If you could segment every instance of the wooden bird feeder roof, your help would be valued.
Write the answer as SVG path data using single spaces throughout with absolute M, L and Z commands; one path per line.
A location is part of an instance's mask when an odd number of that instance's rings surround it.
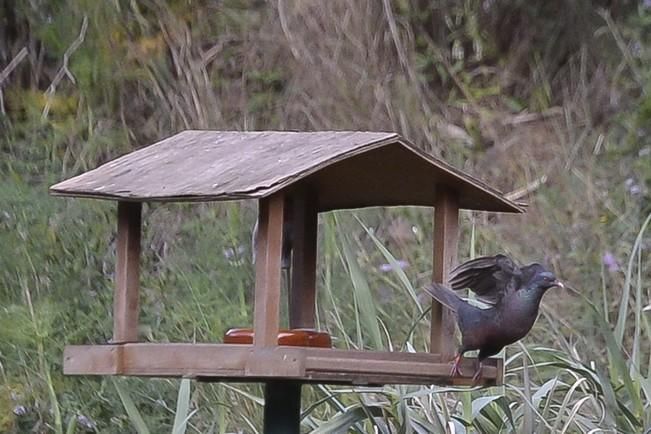
M 141 202 L 158 201 L 215 201 L 264 198 L 280 190 L 302 184 L 310 185 L 318 195 L 317 211 L 380 206 L 415 205 L 434 206 L 439 186 L 457 191 L 462 209 L 518 213 L 523 212 L 523 205 L 507 199 L 498 191 L 475 178 L 420 150 L 395 133 L 330 131 L 324 132 L 282 132 L 278 131 L 244 132 L 204 131 L 192 130 L 182 132 L 154 144 L 118 158 L 95 169 L 52 186 L 50 190 L 54 195 Z

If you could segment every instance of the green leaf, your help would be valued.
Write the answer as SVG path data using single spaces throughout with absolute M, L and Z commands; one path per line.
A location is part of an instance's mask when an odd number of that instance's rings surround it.
M 188 420 L 195 412 L 188 414 L 190 402 L 190 398 L 191 384 L 189 379 L 182 379 L 178 394 L 176 410 L 174 423 L 172 432 L 175 434 L 184 434 L 186 430 Z
M 113 383 L 116 389 L 124 407 L 126 412 L 130 419 L 132 424 L 136 430 L 138 434 L 151 434 L 143 419 L 141 415 L 127 391 L 121 387 L 116 379 L 112 378 Z
M 360 320 L 364 327 L 364 331 L 370 335 L 373 348 L 378 350 L 383 348 L 380 327 L 378 323 L 377 312 L 375 302 L 375 298 L 372 293 L 368 283 L 357 261 L 356 257 L 352 254 L 351 243 L 341 230 L 340 232 L 340 238 L 343 254 L 350 277 L 353 285 L 355 301 L 360 314 Z
M 66 434 L 74 434 L 76 433 L 77 423 L 77 418 L 73 414 L 69 419 L 66 431 Z
M 478 416 L 478 415 L 482 410 L 486 406 L 499 399 L 503 397 L 499 395 L 493 396 L 487 396 L 478 398 L 472 401 L 472 417 L 473 419 Z
M 624 287 L 621 296 L 621 300 L 619 304 L 619 311 L 614 334 L 617 345 L 621 346 L 623 341 L 631 289 L 631 284 L 634 261 L 637 253 L 641 245 L 644 233 L 651 220 L 651 214 L 649 214 L 643 224 L 635 240 L 629 259 L 625 279 Z
M 353 425 L 364 420 L 368 419 L 367 410 L 372 416 L 377 417 L 382 416 L 382 408 L 377 406 L 368 407 L 365 409 L 358 405 L 356 405 L 347 409 L 330 420 L 322 424 L 310 434 L 335 434 L 344 433 Z

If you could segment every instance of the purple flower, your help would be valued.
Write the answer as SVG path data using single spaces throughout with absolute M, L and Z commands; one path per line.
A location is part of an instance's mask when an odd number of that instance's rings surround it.
M 246 251 L 246 247 L 242 245 L 235 247 L 230 247 L 224 248 L 222 252 L 224 256 L 229 262 L 232 265 L 241 265 L 241 260 L 243 256 Z
M 608 270 L 608 271 L 612 273 L 617 271 L 621 268 L 620 267 L 616 258 L 611 252 L 607 251 L 606 251 L 602 257 L 602 261 L 604 265 Z
M 16 416 L 23 416 L 27 414 L 28 410 L 25 406 L 21 405 L 18 405 L 14 407 L 13 412 Z
M 627 178 L 625 182 L 625 187 L 629 194 L 633 196 L 637 196 L 641 194 L 642 192 L 642 187 L 632 178 Z
M 386 263 L 382 264 L 378 267 L 380 271 L 385 272 L 389 272 L 393 270 L 394 268 L 393 264 L 389 263 Z M 406 269 L 409 265 L 409 263 L 405 260 L 397 260 L 396 262 L 397 268 L 402 269 Z
M 96 431 L 97 425 L 93 420 L 88 417 L 84 415 L 78 415 L 77 418 L 77 422 L 81 427 L 87 431 Z

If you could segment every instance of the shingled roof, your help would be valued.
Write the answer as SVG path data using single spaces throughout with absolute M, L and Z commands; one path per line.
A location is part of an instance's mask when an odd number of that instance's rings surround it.
M 431 206 L 435 203 L 436 191 L 442 186 L 459 192 L 461 208 L 500 212 L 523 212 L 521 205 L 507 199 L 498 191 L 473 177 L 418 149 L 395 133 L 377 132 L 295 132 L 273 131 L 246 132 L 202 131 L 191 130 L 182 132 L 149 146 L 120 157 L 97 168 L 52 186 L 49 191 L 55 195 L 133 201 L 216 201 L 265 197 L 284 188 L 307 185 L 317 193 L 319 211 L 373 206 L 418 205 Z

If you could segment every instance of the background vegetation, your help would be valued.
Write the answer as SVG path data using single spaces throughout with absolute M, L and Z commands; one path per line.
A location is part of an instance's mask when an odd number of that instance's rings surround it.
M 176 380 L 76 378 L 62 376 L 62 347 L 68 343 L 105 343 L 109 337 L 116 206 L 102 201 L 53 199 L 46 194 L 48 185 L 184 129 L 349 129 L 398 131 L 422 148 L 530 203 L 527 216 L 464 213 L 461 257 L 505 251 L 524 261 L 542 260 L 580 291 L 580 295 L 558 291 L 546 297 L 536 328 L 524 342 L 507 349 L 507 387 L 468 392 L 434 387 L 385 387 L 381 389 L 305 388 L 303 429 L 307 432 L 413 433 L 512 432 L 644 432 L 651 427 L 651 352 L 648 215 L 651 211 L 650 5 L 648 1 L 352 0 L 315 1 L 281 0 L 0 0 L 0 432 L 158 432 L 255 433 L 261 428 L 261 390 L 257 385 L 183 384 Z M 424 350 L 428 320 L 418 316 L 427 301 L 418 290 L 431 276 L 431 210 L 417 209 L 368 209 L 323 215 L 320 222 L 319 323 L 341 347 Z M 142 340 L 217 342 L 227 327 L 250 323 L 252 283 L 250 240 L 256 204 L 148 205 L 145 210 Z

